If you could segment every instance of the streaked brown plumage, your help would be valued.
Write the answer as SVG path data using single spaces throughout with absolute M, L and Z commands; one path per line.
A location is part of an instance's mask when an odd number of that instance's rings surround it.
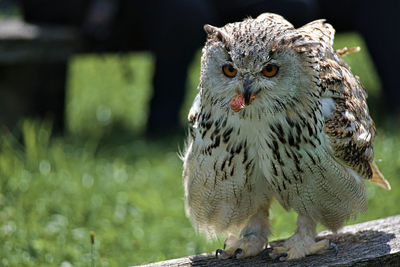
M 300 258 L 333 246 L 327 239 L 315 243 L 315 228 L 317 223 L 321 223 L 333 230 L 339 229 L 348 218 L 368 207 L 363 179 L 368 179 L 390 190 L 389 185 L 374 163 L 372 143 L 375 136 L 375 129 L 366 104 L 366 93 L 339 54 L 347 53 L 347 49 L 337 52 L 332 48 L 334 29 L 322 20 L 312 22 L 298 29 L 278 15 L 266 13 L 255 18 L 217 28 L 205 25 L 208 39 L 203 51 L 202 64 L 199 92 L 189 113 L 190 131 L 187 150 L 184 156 L 184 166 L 183 179 L 185 188 L 186 210 L 195 228 L 212 236 L 217 233 L 228 234 L 227 249 L 219 252 L 221 257 L 246 257 L 258 254 L 263 249 L 270 231 L 268 219 L 270 202 L 275 197 L 286 210 L 293 208 L 299 215 L 297 232 L 286 241 L 284 247 L 274 248 L 273 254 L 288 253 L 288 259 Z M 239 237 L 233 235 L 240 232 Z

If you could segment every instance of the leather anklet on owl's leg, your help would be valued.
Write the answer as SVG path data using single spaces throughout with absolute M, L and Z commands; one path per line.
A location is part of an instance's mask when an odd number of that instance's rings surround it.
M 240 234 L 239 238 L 233 235 L 231 235 L 226 239 L 223 250 L 219 249 L 216 252 L 216 257 L 222 259 L 232 258 L 237 259 L 249 257 L 257 255 L 262 251 L 263 251 L 268 241 L 267 237 L 270 233 L 268 213 L 268 209 L 261 209 L 249 219 L 247 225 L 243 229 Z
M 315 242 L 316 230 L 316 223 L 309 218 L 299 214 L 297 222 L 297 229 L 295 234 L 284 242 L 284 245 L 281 247 L 274 247 L 272 252 L 270 253 L 270 257 L 274 259 L 285 260 L 291 260 L 303 258 L 307 255 L 317 254 L 322 252 L 328 249 L 334 249 L 337 255 L 337 247 L 334 243 L 327 239 Z M 280 256 L 285 253 L 288 255 L 285 257 Z

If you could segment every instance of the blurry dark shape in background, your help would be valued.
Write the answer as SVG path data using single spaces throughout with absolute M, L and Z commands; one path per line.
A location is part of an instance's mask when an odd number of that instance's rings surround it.
M 180 131 L 179 120 L 179 110 L 184 98 L 187 69 L 195 53 L 206 41 L 202 26 L 207 23 L 218 26 L 250 16 L 255 17 L 264 12 L 271 12 L 280 14 L 297 27 L 316 19 L 325 18 L 339 31 L 358 31 L 364 37 L 382 82 L 387 112 L 400 120 L 400 93 L 398 89 L 396 65 L 400 60 L 398 25 L 399 20 L 400 1 L 386 1 L 378 4 L 371 0 L 341 0 L 337 1 L 321 0 L 285 0 L 279 1 L 257 0 L 169 0 L 141 1 L 119 0 L 74 0 L 64 1 L 42 0 L 19 0 L 24 20 L 32 24 L 74 27 L 79 30 L 77 41 L 79 45 L 75 52 L 127 52 L 141 50 L 151 50 L 155 55 L 156 60 L 153 81 L 153 95 L 151 101 L 146 134 L 153 136 L 163 136 Z M 65 86 L 68 55 L 56 60 L 42 60 L 14 63 L 1 61 L 2 46 L 0 44 L 0 123 L 12 124 L 19 116 L 36 115 L 42 117 L 52 113 L 55 129 L 61 131 L 64 127 Z

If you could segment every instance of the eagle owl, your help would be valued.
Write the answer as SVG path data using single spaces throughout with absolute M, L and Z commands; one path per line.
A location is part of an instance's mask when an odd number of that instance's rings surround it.
M 336 245 L 328 240 L 315 241 L 317 222 L 335 231 L 353 215 L 368 208 L 364 180 L 367 179 L 389 190 L 389 185 L 374 163 L 372 142 L 375 136 L 375 128 L 366 104 L 366 94 L 357 77 L 353 75 L 341 57 L 348 49 L 336 51 L 332 48 L 335 29 L 320 19 L 297 29 L 282 17 L 275 14 L 265 13 L 254 19 L 248 18 L 241 22 L 228 24 L 221 28 L 204 25 L 208 38 L 202 52 L 200 82 L 197 95 L 189 113 L 189 134 L 184 158 L 183 182 L 185 190 L 186 212 L 195 228 L 211 237 L 220 232 L 228 236 L 223 250 L 217 250 L 217 258 L 241 258 L 257 255 L 265 249 L 270 232 L 269 209 L 272 200 L 276 199 L 286 210 L 293 209 L 298 213 L 297 229 L 294 235 L 285 241 L 283 246 L 273 248 L 271 255 L 284 259 L 296 259 L 331 248 L 337 249 Z

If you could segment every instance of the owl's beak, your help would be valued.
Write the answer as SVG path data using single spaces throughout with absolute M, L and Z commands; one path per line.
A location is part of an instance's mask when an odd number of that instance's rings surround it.
M 235 89 L 236 94 L 232 99 L 230 103 L 230 107 L 233 111 L 238 112 L 245 107 L 253 102 L 256 97 L 257 91 L 255 94 L 253 91 L 251 78 L 247 77 L 244 82 L 242 92 L 237 89 Z
M 256 96 L 253 94 L 252 85 L 252 81 L 250 78 L 246 78 L 243 85 L 243 93 L 245 104 L 246 105 L 248 105 L 252 103 Z

